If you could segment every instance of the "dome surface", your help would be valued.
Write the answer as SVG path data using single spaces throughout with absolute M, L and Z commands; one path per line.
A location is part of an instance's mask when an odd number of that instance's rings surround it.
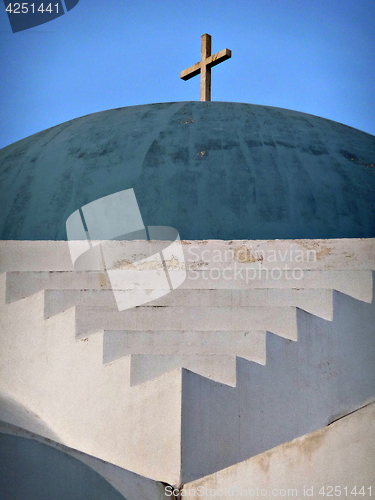
M 130 188 L 134 189 L 145 225 L 175 226 L 183 239 L 265 239 L 375 237 L 375 137 L 344 125 L 304 113 L 259 105 L 219 102 L 178 102 L 127 107 L 88 115 L 51 128 L 19 141 L 0 150 L 0 194 L 1 198 L 0 239 L 49 240 L 63 240 L 67 238 L 65 224 L 68 217 L 82 206 L 99 198 Z
M 58 500 L 127 500 L 105 478 L 84 463 L 60 450 L 34 440 L 18 436 L 0 433 L 0 471 L 1 499 L 14 499 L 41 500 L 45 499 Z

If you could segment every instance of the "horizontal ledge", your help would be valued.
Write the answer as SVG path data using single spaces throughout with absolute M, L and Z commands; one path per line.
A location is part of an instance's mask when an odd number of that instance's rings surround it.
M 147 355 L 180 356 L 238 356 L 251 360 L 265 350 L 266 330 L 220 331 L 181 330 L 165 331 L 156 331 L 144 330 L 140 331 L 130 330 L 104 330 L 104 357 L 105 361 L 116 359 L 118 355 Z

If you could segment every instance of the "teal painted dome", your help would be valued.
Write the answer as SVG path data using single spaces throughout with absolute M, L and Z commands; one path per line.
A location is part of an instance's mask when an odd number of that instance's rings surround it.
M 178 102 L 127 107 L 88 115 L 51 128 L 19 141 L 0 150 L 0 188 L 1 192 L 0 239 L 66 240 L 66 220 L 75 210 L 99 198 L 130 188 L 134 189 L 145 225 L 175 226 L 183 239 L 261 239 L 375 237 L 375 137 L 344 125 L 304 113 L 259 105 L 219 102 Z

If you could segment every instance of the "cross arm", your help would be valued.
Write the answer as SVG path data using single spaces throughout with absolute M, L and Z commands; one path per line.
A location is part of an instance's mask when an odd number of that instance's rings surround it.
M 222 62 L 230 58 L 231 58 L 231 50 L 230 50 L 226 48 L 207 58 L 206 63 L 208 67 L 213 67 Z
M 180 78 L 186 81 L 187 80 L 199 74 L 201 65 L 200 62 L 198 62 L 192 66 L 180 72 Z
M 226 48 L 219 52 L 208 57 L 205 61 L 206 65 L 210 68 L 215 66 L 220 63 L 230 58 L 231 58 L 231 51 Z M 180 72 L 180 78 L 186 81 L 200 73 L 201 65 L 201 61 L 192 66 Z

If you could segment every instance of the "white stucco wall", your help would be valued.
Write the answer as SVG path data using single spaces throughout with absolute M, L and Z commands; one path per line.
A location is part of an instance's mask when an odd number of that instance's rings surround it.
M 375 404 L 371 404 L 324 428 L 276 447 L 245 461 L 194 482 L 183 485 L 185 498 L 198 498 L 207 499 L 225 497 L 236 499 L 249 498 L 271 498 L 277 500 L 288 498 L 319 500 L 328 496 L 353 499 L 374 496 L 375 482 Z M 357 495 L 362 487 L 365 494 Z M 355 485 L 357 494 L 353 494 Z
M 342 328 L 354 317 L 349 330 L 359 335 L 366 330 L 368 340 L 374 334 L 373 271 L 375 267 L 375 240 L 231 241 L 183 241 L 187 279 L 178 290 L 136 309 L 120 312 L 116 310 L 105 272 L 76 272 L 71 263 L 67 242 L 0 242 L 0 322 L 0 390 L 42 418 L 62 443 L 147 477 L 176 485 L 221 469 L 250 456 L 254 447 L 247 432 L 238 432 L 239 414 L 244 429 L 252 424 L 248 395 L 249 373 L 267 369 L 266 339 L 273 333 L 277 344 L 281 338 L 296 340 L 306 331 L 323 331 L 327 339 L 338 338 Z M 301 425 L 307 415 L 297 416 L 292 406 L 284 417 L 288 433 L 274 432 L 276 439 L 290 439 L 328 423 L 328 417 L 320 412 L 328 407 L 322 404 L 316 412 L 310 411 L 307 422 L 314 427 Z M 355 409 L 371 390 L 359 380 L 353 401 L 341 393 L 340 385 L 333 389 L 341 398 L 338 410 Z M 290 279 L 285 271 L 276 280 L 265 271 L 285 267 L 302 271 L 302 278 Z M 126 256 L 142 254 L 144 243 L 126 242 L 113 244 L 122 246 Z M 246 279 L 246 270 L 264 270 L 259 279 Z M 226 279 L 235 269 L 243 271 L 244 278 Z M 299 381 L 297 377 L 291 393 L 297 392 Z M 313 377 L 323 376 L 324 366 Z M 256 454 L 264 450 L 255 446 Z M 339 314 L 335 319 L 335 303 Z

